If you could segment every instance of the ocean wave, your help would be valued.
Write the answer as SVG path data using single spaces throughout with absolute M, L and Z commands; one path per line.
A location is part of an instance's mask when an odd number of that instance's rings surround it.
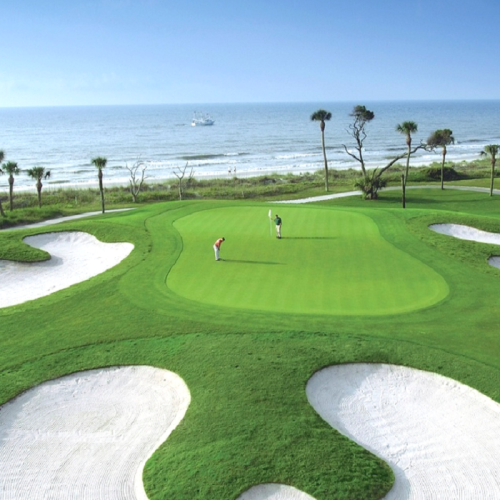
M 448 147 L 448 150 L 473 150 L 478 152 L 478 155 L 480 152 L 486 144 L 483 140 L 481 143 L 471 144 L 457 144 Z
M 222 169 L 229 165 L 233 166 L 234 165 L 241 165 L 249 162 L 244 160 L 228 159 L 224 160 L 218 159 L 214 159 L 210 160 L 191 161 L 189 165 L 194 167 L 213 166 L 220 165 Z
M 228 153 L 207 154 L 189 155 L 185 155 L 178 157 L 182 160 L 187 161 L 208 160 L 226 157 L 227 156 L 241 156 L 249 154 L 247 153 L 230 152 Z
M 137 159 L 143 159 L 149 176 L 155 180 L 173 178 L 173 173 L 188 164 L 195 169 L 195 175 L 227 176 L 227 169 L 236 167 L 239 177 L 258 172 L 303 171 L 322 168 L 321 142 L 318 127 L 307 119 L 310 105 L 305 103 L 282 105 L 213 105 L 214 114 L 231 112 L 230 121 L 222 120 L 217 128 L 195 132 L 189 123 L 193 107 L 186 105 L 171 107 L 160 106 L 111 108 L 98 106 L 89 114 L 85 109 L 69 108 L 41 108 L 30 111 L 29 119 L 22 110 L 0 111 L 9 114 L 10 119 L 0 121 L 0 134 L 3 138 L 2 149 L 24 169 L 34 165 L 41 165 L 51 169 L 53 180 L 69 179 L 73 182 L 97 184 L 97 171 L 89 162 L 93 156 L 101 155 L 108 158 L 108 168 L 104 171 L 105 182 L 119 182 L 121 178 L 128 185 L 128 173 L 124 166 L 134 164 Z M 448 148 L 447 160 L 477 159 L 483 145 L 500 143 L 500 100 L 485 108 L 482 104 L 444 103 L 447 121 L 458 143 Z M 376 103 L 377 123 L 370 127 L 363 155 L 371 166 L 384 166 L 388 159 L 406 151 L 404 137 L 394 132 L 394 126 L 408 110 L 408 103 Z M 327 126 L 326 146 L 328 162 L 334 168 L 351 168 L 360 165 L 344 152 L 343 143 L 355 154 L 352 139 L 345 133 L 348 126 L 348 106 L 332 103 L 331 108 L 336 116 L 346 115 L 337 126 Z M 410 105 L 413 119 L 418 123 L 440 123 L 444 112 L 439 109 L 440 103 L 429 108 L 428 104 L 416 103 Z M 441 149 L 436 149 L 435 153 L 419 151 L 411 157 L 411 164 L 440 161 Z M 22 174 L 16 181 L 16 189 L 21 186 L 32 186 L 32 181 Z M 8 188 L 7 176 L 0 177 L 0 191 Z M 101 123 L 105 123 L 109 134 L 104 134 Z M 377 113 L 377 109 L 385 109 L 387 114 Z
M 474 139 L 469 139 L 458 141 L 456 141 L 456 144 L 460 144 L 458 145 L 469 143 L 477 144 L 478 143 L 484 143 L 484 139 L 476 139 L 472 138 Z
M 223 156 L 222 154 L 201 154 L 197 155 L 184 155 L 179 157 L 179 159 L 186 161 L 206 160 L 211 159 L 219 158 Z
M 301 158 L 316 156 L 321 152 L 317 153 L 294 153 L 286 155 L 277 155 L 273 157 L 276 159 L 285 160 Z

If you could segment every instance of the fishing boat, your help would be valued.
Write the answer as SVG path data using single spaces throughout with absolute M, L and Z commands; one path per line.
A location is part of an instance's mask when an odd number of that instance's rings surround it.
M 207 114 L 202 114 L 195 112 L 193 118 L 191 125 L 194 126 L 209 126 L 214 124 L 216 122 Z

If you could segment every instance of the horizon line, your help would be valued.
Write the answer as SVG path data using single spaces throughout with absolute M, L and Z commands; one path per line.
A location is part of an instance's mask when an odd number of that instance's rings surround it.
M 442 99 L 438 98 L 418 99 L 393 99 L 341 100 L 322 100 L 288 101 L 242 101 L 220 102 L 193 102 L 171 103 L 132 103 L 110 104 L 61 104 L 9 106 L 7 105 L 0 106 L 0 110 L 7 109 L 55 108 L 72 108 L 111 107 L 168 106 L 208 106 L 231 105 L 247 105 L 251 104 L 255 105 L 274 104 L 316 104 L 316 105 L 329 103 L 334 104 L 349 104 L 362 102 L 369 103 L 392 103 L 455 102 L 493 102 L 500 101 L 500 98 L 464 98 Z

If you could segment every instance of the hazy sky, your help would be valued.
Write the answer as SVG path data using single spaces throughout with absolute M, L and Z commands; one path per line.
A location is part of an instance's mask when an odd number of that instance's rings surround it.
M 0 52 L 0 106 L 22 106 L 179 103 L 406 100 L 421 99 L 500 99 L 500 36 L 500 0 L 176 0 L 0 0 L 1 33 Z

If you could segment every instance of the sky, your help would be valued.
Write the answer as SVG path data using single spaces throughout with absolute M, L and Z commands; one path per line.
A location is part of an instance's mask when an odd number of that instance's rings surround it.
M 500 0 L 107 0 L 0 0 L 2 35 L 0 45 L 0 107 L 141 104 L 370 101 L 385 100 L 500 99 L 500 39 L 498 33 Z

